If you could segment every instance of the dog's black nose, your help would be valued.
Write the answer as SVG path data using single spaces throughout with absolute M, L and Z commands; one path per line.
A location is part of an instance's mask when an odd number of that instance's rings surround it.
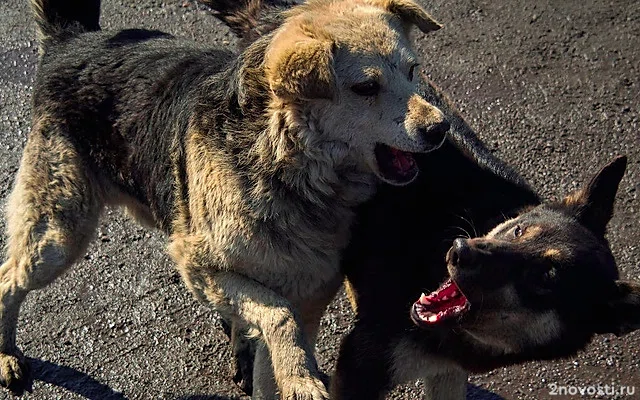
M 439 146 L 443 141 L 446 135 L 450 128 L 450 124 L 446 119 L 441 122 L 426 128 L 421 128 L 420 131 L 421 136 L 425 139 L 427 143 L 433 147 Z
M 448 256 L 449 260 L 447 261 L 452 265 L 459 268 L 466 268 L 472 266 L 474 259 L 474 252 L 469 244 L 467 239 L 458 238 L 454 240 L 453 245 L 450 250 Z

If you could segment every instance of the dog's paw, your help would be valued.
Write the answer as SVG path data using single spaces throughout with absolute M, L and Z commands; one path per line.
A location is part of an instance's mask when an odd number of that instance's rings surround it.
M 0 385 L 10 390 L 14 394 L 19 396 L 23 394 L 25 390 L 30 391 L 31 385 L 30 367 L 25 358 L 21 355 L 12 355 L 0 353 Z
M 329 400 L 329 395 L 323 383 L 320 379 L 313 377 L 291 377 L 284 381 L 281 390 L 281 400 Z

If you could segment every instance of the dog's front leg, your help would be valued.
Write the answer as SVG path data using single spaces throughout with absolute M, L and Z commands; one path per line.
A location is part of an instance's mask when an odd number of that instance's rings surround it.
M 424 400 L 464 400 L 466 397 L 466 388 L 468 377 L 467 373 L 461 370 L 450 370 L 445 373 L 435 375 L 431 375 L 424 378 L 424 387 L 425 395 Z
M 179 262 L 179 269 L 187 285 L 199 299 L 211 304 L 219 311 L 237 316 L 250 326 L 258 329 L 271 357 L 275 380 L 283 400 L 327 400 L 329 397 L 320 377 L 310 344 L 304 336 L 299 320 L 290 303 L 283 297 L 257 282 L 237 273 L 220 271 L 205 267 L 201 267 Z
M 267 347 L 263 341 L 256 342 L 255 361 L 253 368 L 253 385 L 252 400 L 269 400 L 277 398 L 277 389 L 270 355 Z M 325 309 L 337 290 L 337 288 L 325 291 L 325 296 L 318 298 L 313 303 L 307 303 L 298 310 L 301 316 L 300 320 L 306 341 L 311 348 L 315 348 L 315 345 L 321 319 Z M 321 378 L 327 387 L 329 384 L 329 377 L 320 372 Z

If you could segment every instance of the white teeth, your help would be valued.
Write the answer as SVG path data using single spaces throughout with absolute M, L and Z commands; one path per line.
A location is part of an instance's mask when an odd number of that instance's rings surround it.
M 422 319 L 429 320 L 434 316 L 435 316 L 435 314 L 427 311 L 420 311 L 419 314 Z
M 429 315 L 428 320 L 430 322 L 436 322 L 438 318 L 437 319 L 437 315 L 434 314 L 430 316 Z

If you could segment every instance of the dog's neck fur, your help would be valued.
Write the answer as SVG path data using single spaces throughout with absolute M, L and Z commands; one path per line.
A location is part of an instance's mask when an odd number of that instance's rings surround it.
M 453 360 L 464 369 L 473 373 L 484 373 L 499 368 L 536 360 L 544 360 L 557 359 L 560 355 L 564 357 L 571 357 L 584 348 L 593 337 L 593 333 L 585 332 L 575 332 L 561 336 L 554 345 L 550 346 L 537 345 L 525 348 L 510 350 L 481 341 L 473 335 L 461 328 L 437 329 L 430 331 L 415 328 L 410 332 L 415 343 L 419 343 L 423 351 L 428 354 L 432 354 Z
M 335 141 L 326 140 L 307 102 L 285 103 L 273 95 L 265 78 L 263 61 L 271 34 L 255 42 L 238 57 L 238 61 L 219 77 L 213 80 L 211 86 L 202 93 L 204 104 L 216 103 L 221 105 L 221 116 L 205 123 L 205 130 L 211 132 L 223 131 L 220 126 L 226 125 L 224 131 L 236 131 L 238 135 L 221 138 L 225 143 L 225 147 L 234 155 L 239 167 L 246 173 L 249 194 L 252 199 L 269 199 L 269 201 L 258 201 L 252 202 L 256 212 L 263 218 L 273 217 L 271 209 L 281 209 L 281 204 L 295 201 L 297 206 L 302 206 L 308 215 L 318 221 L 332 221 L 328 224 L 340 223 L 351 208 L 365 201 L 373 195 L 376 183 L 374 174 L 359 168 L 349 151 L 348 144 Z

